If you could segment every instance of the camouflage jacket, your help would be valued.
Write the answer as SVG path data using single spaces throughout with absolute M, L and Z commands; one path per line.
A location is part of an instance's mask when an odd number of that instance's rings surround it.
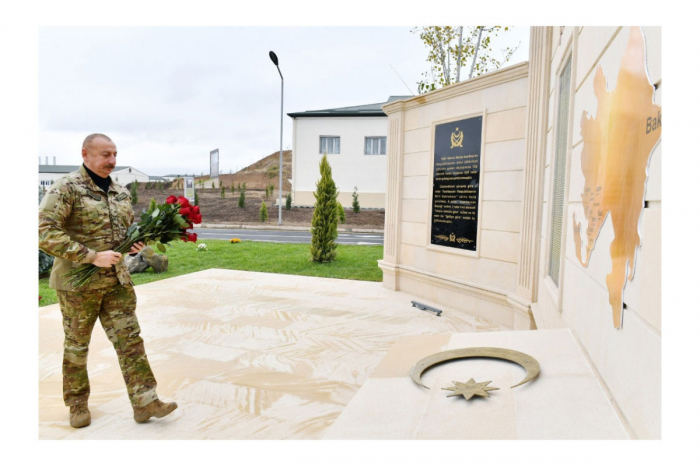
M 112 181 L 107 194 L 100 189 L 92 180 L 82 165 L 79 170 L 68 174 L 57 180 L 45 195 L 39 207 L 39 249 L 56 257 L 49 280 L 50 287 L 59 290 L 73 290 L 62 275 L 71 269 L 85 263 L 92 263 L 97 252 L 112 250 L 126 238 L 126 231 L 134 219 L 130 194 L 126 188 Z M 94 289 L 123 284 L 133 284 L 123 258 L 119 263 L 109 268 L 102 268 L 82 289 Z

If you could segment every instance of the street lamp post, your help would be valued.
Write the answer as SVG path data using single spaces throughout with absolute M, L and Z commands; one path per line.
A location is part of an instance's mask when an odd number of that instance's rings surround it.
M 283 106 L 284 84 L 284 79 L 278 64 L 278 59 L 276 55 L 272 50 L 269 54 L 271 60 L 277 68 L 281 78 L 281 102 L 280 125 L 280 142 L 279 165 L 279 208 L 278 225 L 282 225 L 282 198 L 283 176 Z

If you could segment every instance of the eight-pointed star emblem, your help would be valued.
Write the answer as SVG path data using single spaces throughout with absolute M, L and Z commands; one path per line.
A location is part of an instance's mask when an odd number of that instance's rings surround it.
M 487 391 L 499 390 L 499 388 L 493 387 L 487 387 L 491 382 L 491 381 L 476 383 L 472 377 L 468 382 L 465 383 L 453 381 L 454 387 L 443 388 L 443 390 L 449 390 L 454 392 L 447 397 L 463 395 L 466 400 L 470 399 L 474 396 L 490 397 Z

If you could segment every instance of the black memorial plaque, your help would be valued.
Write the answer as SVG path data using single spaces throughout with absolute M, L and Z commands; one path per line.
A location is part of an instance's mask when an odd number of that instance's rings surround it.
M 477 233 L 482 127 L 482 116 L 435 125 L 431 234 L 431 244 L 471 251 L 477 251 Z

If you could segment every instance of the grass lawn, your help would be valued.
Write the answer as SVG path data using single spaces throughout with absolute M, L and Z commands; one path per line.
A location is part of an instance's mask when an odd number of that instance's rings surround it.
M 308 244 L 285 244 L 244 241 L 233 245 L 225 240 L 206 240 L 196 244 L 178 242 L 166 250 L 169 262 L 168 272 L 156 275 L 150 268 L 145 272 L 131 275 L 135 285 L 143 284 L 211 268 L 229 269 L 333 278 L 373 281 L 382 281 L 382 273 L 376 262 L 383 257 L 383 246 L 368 246 L 338 245 L 336 262 L 320 264 L 308 261 L 310 256 Z M 39 280 L 40 307 L 57 303 L 55 290 L 48 288 L 48 278 Z M 205 242 L 209 251 L 198 253 L 196 245 Z

